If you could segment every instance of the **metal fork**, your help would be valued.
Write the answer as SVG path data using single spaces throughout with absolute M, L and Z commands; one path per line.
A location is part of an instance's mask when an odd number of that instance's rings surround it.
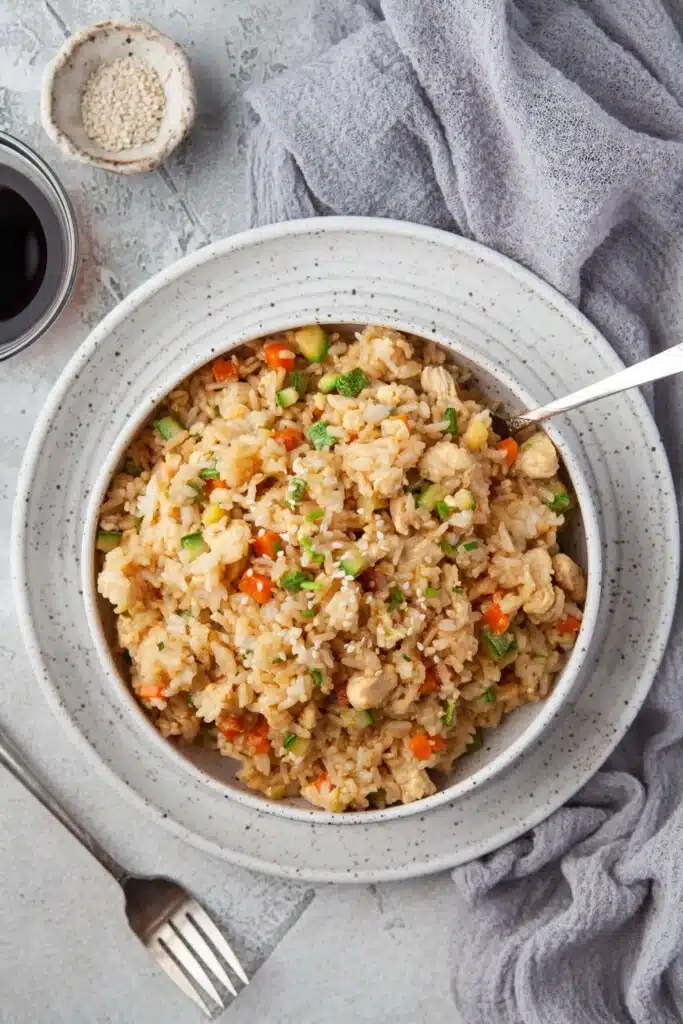
M 169 976 L 187 996 L 194 1000 L 210 1018 L 227 1006 L 208 972 L 234 997 L 238 992 L 224 965 L 228 966 L 243 985 L 249 984 L 247 976 L 229 944 L 201 905 L 179 885 L 165 878 L 144 878 L 131 875 L 106 852 L 89 832 L 74 820 L 29 768 L 8 735 L 0 727 L 0 761 L 71 833 L 119 883 L 124 892 L 126 915 L 131 928 Z

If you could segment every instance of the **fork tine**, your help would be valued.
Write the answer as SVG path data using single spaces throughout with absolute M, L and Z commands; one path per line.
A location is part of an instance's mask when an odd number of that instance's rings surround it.
M 237 957 L 232 950 L 227 941 L 207 913 L 196 900 L 190 900 L 185 909 L 188 914 L 203 932 L 226 962 L 233 970 L 245 985 L 249 984 L 249 980 Z
M 199 994 L 183 972 L 162 945 L 157 942 L 152 942 L 150 947 L 160 965 L 175 984 L 205 1012 L 209 1019 L 212 1015 L 208 1007 L 201 998 Z
M 187 916 L 186 911 L 182 911 L 173 916 L 173 925 L 191 948 L 234 997 L 238 994 L 230 978 L 195 924 L 191 917 Z M 182 912 L 185 920 L 179 920 Z
M 222 1009 L 226 1007 L 218 992 L 193 952 L 171 926 L 167 923 L 159 929 L 157 937 L 166 947 L 204 993 L 208 994 L 213 1001 Z

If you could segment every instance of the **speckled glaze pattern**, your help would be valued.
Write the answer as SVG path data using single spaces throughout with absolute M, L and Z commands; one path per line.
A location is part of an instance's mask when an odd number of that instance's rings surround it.
M 251 868 L 318 881 L 376 881 L 440 871 L 487 852 L 527 830 L 571 796 L 599 766 L 625 732 L 647 692 L 664 649 L 673 613 L 678 564 L 676 512 L 669 468 L 654 424 L 640 395 L 632 392 L 573 414 L 562 435 L 583 463 L 601 519 L 603 590 L 594 642 L 585 658 L 583 671 L 556 718 L 530 750 L 491 783 L 479 785 L 453 802 L 405 817 L 339 828 L 313 820 L 289 820 L 236 802 L 156 744 L 140 741 L 148 733 L 101 670 L 84 613 L 80 566 L 85 513 L 101 468 L 111 454 L 112 442 L 148 396 L 161 397 L 178 375 L 178 365 L 201 362 L 215 351 L 290 323 L 314 320 L 391 323 L 447 343 L 462 342 L 504 370 L 539 401 L 565 393 L 618 369 L 620 361 L 593 327 L 555 292 L 509 260 L 456 236 L 403 224 L 347 217 L 272 226 L 207 248 L 171 268 L 131 295 L 96 329 L 65 370 L 38 421 L 23 466 L 14 517 L 13 576 L 24 637 L 47 698 L 99 769 L 112 771 L 125 793 L 180 834 L 204 849 Z

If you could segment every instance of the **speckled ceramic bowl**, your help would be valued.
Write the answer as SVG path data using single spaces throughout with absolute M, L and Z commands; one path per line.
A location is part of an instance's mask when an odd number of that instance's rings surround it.
M 443 785 L 437 794 L 415 803 L 393 806 L 382 811 L 348 812 L 337 816 L 314 807 L 302 799 L 271 801 L 249 789 L 235 778 L 240 763 L 191 745 L 179 745 L 161 738 L 126 686 L 126 666 L 112 654 L 114 623 L 111 606 L 97 597 L 95 582 L 95 540 L 100 502 L 130 442 L 158 400 L 216 353 L 216 338 L 209 334 L 193 348 L 191 355 L 176 364 L 161 396 L 158 389 L 144 398 L 117 438 L 99 473 L 88 506 L 82 553 L 84 597 L 92 633 L 104 671 L 135 716 L 143 719 L 149 742 L 161 747 L 170 757 L 179 757 L 194 770 L 201 771 L 208 784 L 224 786 L 227 793 L 236 800 L 277 815 L 342 824 L 351 824 L 369 820 L 386 820 L 422 812 L 457 797 L 501 774 L 543 734 L 571 693 L 592 640 L 597 619 L 601 582 L 601 552 L 600 529 L 591 490 L 575 446 L 558 426 L 549 423 L 547 429 L 559 451 L 579 502 L 580 518 L 574 518 L 564 543 L 587 572 L 588 587 L 582 626 L 574 648 L 549 697 L 543 702 L 527 705 L 506 716 L 498 729 L 486 731 L 483 749 L 457 761 L 451 777 L 433 776 Z M 451 337 L 435 337 L 430 321 L 391 317 L 391 325 L 440 342 L 461 362 L 469 366 L 484 395 L 491 400 L 500 400 L 506 410 L 517 411 L 542 404 L 546 396 L 523 389 L 514 379 L 514 366 L 508 372 L 457 338 L 461 331 L 454 315 Z M 277 299 L 269 303 L 270 317 L 276 331 L 312 322 L 306 307 L 297 315 L 296 310 L 282 308 Z M 380 301 L 368 302 L 368 322 L 386 322 L 387 316 Z M 218 351 L 228 352 L 243 340 L 228 331 Z
M 66 155 L 93 166 L 123 174 L 133 174 L 152 170 L 162 164 L 184 139 L 194 122 L 196 107 L 195 89 L 187 57 L 177 44 L 146 23 L 106 20 L 81 30 L 68 39 L 45 70 L 41 93 L 41 115 L 44 130 Z M 81 99 L 90 76 L 102 65 L 111 63 L 124 56 L 138 56 L 156 71 L 165 94 L 165 108 L 158 134 L 153 140 L 131 148 L 115 152 L 104 149 L 87 135 L 81 116 Z

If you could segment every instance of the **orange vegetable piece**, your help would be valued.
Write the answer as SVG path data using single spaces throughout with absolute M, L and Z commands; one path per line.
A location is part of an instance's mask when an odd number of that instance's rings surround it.
M 222 488 L 227 489 L 228 485 L 224 480 L 218 479 L 211 479 L 204 481 L 204 488 L 206 493 L 209 494 L 213 492 L 213 490 Z
M 295 364 L 296 357 L 294 351 L 285 344 L 277 342 L 269 342 L 264 347 L 264 357 L 268 366 L 274 369 L 283 368 L 287 370 L 292 370 Z
M 320 791 L 323 785 L 329 781 L 329 776 L 327 772 L 323 772 L 313 781 L 313 785 Z
M 232 739 L 239 734 L 244 731 L 244 723 L 241 718 L 227 714 L 221 714 L 217 722 L 217 726 L 220 732 L 228 739 Z
M 273 531 L 263 529 L 259 529 L 256 537 L 253 542 L 253 546 L 256 553 L 260 556 L 265 556 L 274 559 L 278 552 L 282 550 L 283 546 L 281 537 Z
M 578 633 L 581 627 L 581 620 L 573 615 L 568 615 L 566 618 L 557 623 L 557 631 L 564 635 L 574 635 Z
M 273 591 L 273 584 L 271 579 L 267 576 L 249 569 L 241 578 L 239 582 L 239 590 L 243 593 L 252 598 L 260 604 L 265 604 L 271 599 Z
M 445 739 L 441 736 L 438 735 L 433 737 L 429 737 L 429 741 L 433 752 L 438 752 L 444 749 L 445 745 Z
M 419 760 L 426 760 L 430 758 L 433 753 L 442 750 L 445 746 L 445 740 L 440 736 L 430 736 L 424 732 L 419 732 L 410 737 L 409 743 L 409 747 L 413 755 Z
M 268 753 L 270 747 L 270 742 L 268 734 L 269 730 L 267 721 L 264 718 L 261 723 L 246 734 L 246 740 L 253 753 L 258 754 Z
M 141 686 L 137 692 L 139 697 L 144 700 L 148 700 L 157 699 L 165 696 L 165 684 L 158 682 L 154 683 L 146 683 Z
M 291 451 L 301 445 L 304 438 L 302 433 L 297 427 L 291 426 L 286 426 L 274 432 L 273 439 L 284 446 L 287 451 Z
M 220 358 L 213 363 L 212 370 L 215 382 L 225 382 L 231 380 L 237 380 L 239 376 L 239 372 L 235 363 L 228 359 Z
M 482 619 L 486 626 L 496 635 L 501 635 L 508 631 L 510 624 L 510 616 L 501 610 L 499 603 L 493 602 L 486 608 L 482 614 Z
M 395 417 L 395 418 L 401 420 L 407 427 L 408 425 L 408 416 L 405 414 L 400 414 Z
M 518 456 L 519 446 L 513 437 L 509 437 L 500 441 L 496 446 L 498 450 L 503 450 L 506 454 L 506 465 L 510 468 Z
M 438 682 L 435 674 L 432 669 L 427 669 L 424 680 L 420 687 L 419 692 L 423 694 L 435 693 L 438 689 Z

